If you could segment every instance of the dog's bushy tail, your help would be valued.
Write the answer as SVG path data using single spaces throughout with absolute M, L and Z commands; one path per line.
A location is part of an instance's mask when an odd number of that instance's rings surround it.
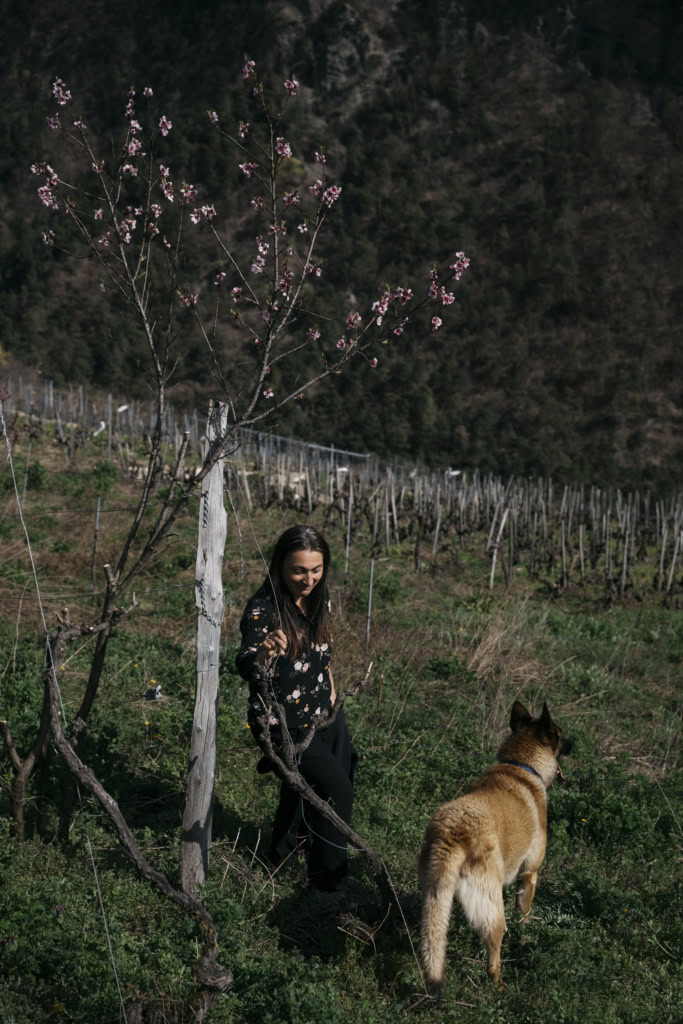
M 448 929 L 454 894 L 459 879 L 464 856 L 462 849 L 457 844 L 447 846 L 431 841 L 428 836 L 421 852 L 419 862 L 419 871 L 422 894 L 421 950 L 428 991 L 437 998 L 441 997 L 444 977 Z

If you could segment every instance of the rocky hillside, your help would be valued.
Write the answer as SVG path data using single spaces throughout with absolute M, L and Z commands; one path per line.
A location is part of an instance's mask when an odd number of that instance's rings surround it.
M 93 2 L 86 20 L 63 2 L 11 4 L 7 30 L 16 45 L 0 73 L 8 102 L 0 113 L 6 145 L 0 155 L 1 344 L 6 350 L 54 375 L 135 389 L 141 385 L 134 361 L 111 343 L 123 336 L 134 355 L 135 342 L 103 303 L 86 271 L 53 255 L 39 242 L 44 219 L 27 166 L 49 146 L 43 127 L 52 78 L 60 74 L 83 100 L 92 123 L 109 130 L 130 82 L 150 81 L 166 98 L 181 141 L 178 162 L 237 216 L 234 182 L 211 143 L 205 121 L 209 106 L 240 117 L 244 93 L 239 71 L 244 51 L 278 75 L 295 73 L 304 86 L 294 131 L 305 145 L 324 143 L 345 196 L 326 253 L 324 295 L 331 311 L 372 300 L 387 279 L 419 287 L 431 262 L 463 247 L 473 262 L 459 289 L 456 314 L 437 337 L 416 325 L 399 340 L 373 376 L 353 371 L 279 423 L 278 428 L 342 445 L 449 464 L 602 482 L 672 486 L 680 480 L 683 389 L 678 371 L 683 288 L 681 218 L 683 170 L 682 69 L 683 16 L 672 3 L 573 2 L 406 0 L 379 5 L 369 2 L 180 2 L 172 6 Z M 177 376 L 188 399 L 203 400 L 209 392 L 206 357 L 197 340 L 185 345 Z

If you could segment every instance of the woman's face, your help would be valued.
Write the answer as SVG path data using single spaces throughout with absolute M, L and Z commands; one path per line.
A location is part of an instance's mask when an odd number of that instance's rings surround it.
M 324 565 L 322 552 L 302 550 L 292 552 L 283 560 L 282 573 L 285 584 L 295 603 L 309 595 L 322 578 Z

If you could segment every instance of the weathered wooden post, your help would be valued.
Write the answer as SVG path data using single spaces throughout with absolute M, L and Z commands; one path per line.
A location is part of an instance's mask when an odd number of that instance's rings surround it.
M 181 888 L 191 896 L 207 879 L 212 828 L 212 805 L 216 755 L 216 725 L 219 697 L 219 667 L 220 637 L 224 606 L 221 571 L 226 537 L 227 517 L 223 501 L 224 458 L 220 458 L 205 479 L 201 492 L 195 581 L 198 616 L 197 625 L 197 671 L 195 700 L 180 854 Z M 211 402 L 206 435 L 209 447 L 225 434 L 227 426 L 227 404 Z

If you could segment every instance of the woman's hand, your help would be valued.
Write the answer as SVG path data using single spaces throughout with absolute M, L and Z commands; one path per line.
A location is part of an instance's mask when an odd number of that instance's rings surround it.
M 287 639 L 285 633 L 278 628 L 267 635 L 261 645 L 255 660 L 262 664 L 270 660 L 277 655 L 284 653 L 287 647 Z

